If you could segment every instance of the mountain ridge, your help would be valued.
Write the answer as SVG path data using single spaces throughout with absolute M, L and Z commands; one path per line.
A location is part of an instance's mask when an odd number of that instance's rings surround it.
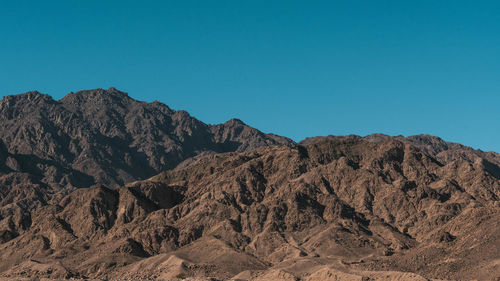
M 181 277 L 256 280 L 368 280 L 380 278 L 387 280 L 470 279 L 491 280 L 500 276 L 500 232 L 500 154 L 485 152 L 427 135 L 405 137 L 376 134 L 365 136 L 332 136 L 308 138 L 298 143 L 286 138 L 261 132 L 234 118 L 222 124 L 209 125 L 191 117 L 186 111 L 176 111 L 158 102 L 147 103 L 134 100 L 125 93 L 111 88 L 71 93 L 57 102 L 47 95 L 31 92 L 18 96 L 10 96 L 0 101 L 0 278 L 41 278 L 156 279 L 169 280 Z
M 76 163 L 78 167 L 89 169 L 88 165 L 93 165 L 103 174 L 94 183 L 121 184 L 139 178 L 147 178 L 168 168 L 172 168 L 183 160 L 196 155 L 200 151 L 208 151 L 221 152 L 251 148 L 264 144 L 288 144 L 294 142 L 284 137 L 269 136 L 248 126 L 242 122 L 235 122 L 230 120 L 223 124 L 207 125 L 192 117 L 186 112 L 181 110 L 177 111 L 170 109 L 167 105 L 158 102 L 148 103 L 134 100 L 125 93 L 112 88 L 107 90 L 99 89 L 70 93 L 57 101 L 48 96 L 35 91 L 19 95 L 5 96 L 0 102 L 0 118 L 4 121 L 0 129 L 2 140 L 7 143 L 7 147 L 10 152 L 18 154 L 33 154 L 40 157 L 47 156 L 67 165 L 72 165 L 79 161 L 92 163 Z M 110 148 L 91 147 L 93 143 L 105 143 L 109 143 L 124 150 L 129 150 L 120 143 L 124 143 L 131 147 L 135 147 L 135 151 L 120 151 L 121 154 L 141 154 L 153 160 L 146 164 L 147 170 L 141 175 L 122 170 L 122 175 L 113 175 L 105 171 L 106 167 L 99 163 L 93 153 L 101 154 L 101 158 L 113 158 L 111 154 L 102 151 Z M 189 142 L 190 152 L 181 147 L 183 142 Z M 91 159 L 85 159 L 86 153 L 91 154 Z M 118 169 L 115 164 L 111 163 L 112 168 Z M 239 137 L 240 132 L 247 135 Z M 242 143 L 232 140 L 238 138 Z M 38 143 L 33 138 L 41 139 Z M 41 142 L 43 145 L 32 146 Z M 156 157 L 153 153 L 162 155 Z M 134 115 L 141 116 L 137 119 Z M 245 138 L 251 141 L 245 142 Z

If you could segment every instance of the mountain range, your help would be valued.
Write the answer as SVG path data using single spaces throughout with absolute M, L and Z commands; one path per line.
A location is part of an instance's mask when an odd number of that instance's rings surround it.
M 217 125 L 208 125 L 194 118 L 184 111 L 176 111 L 157 101 L 150 103 L 135 100 L 115 88 L 72 92 L 60 100 L 35 92 L 3 97 L 0 104 L 0 279 L 67 278 L 170 280 L 189 278 L 227 280 L 493 280 L 500 278 L 500 153 L 479 151 L 426 134 L 406 137 L 385 135 L 312 137 L 297 143 L 286 137 L 264 133 L 236 119 Z

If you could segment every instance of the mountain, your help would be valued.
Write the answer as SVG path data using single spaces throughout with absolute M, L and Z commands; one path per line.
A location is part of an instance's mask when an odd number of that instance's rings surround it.
M 148 178 L 177 165 L 199 155 L 235 151 L 244 151 L 265 145 L 293 145 L 290 139 L 271 134 L 265 134 L 236 119 L 217 125 L 208 125 L 192 117 L 186 111 L 176 111 L 159 102 L 147 103 L 132 99 L 125 93 L 112 88 L 82 91 L 69 94 L 57 101 L 46 95 L 36 92 L 7 96 L 0 101 L 0 242 L 11 239 L 26 229 L 31 220 L 31 211 L 52 202 L 59 202 L 64 196 L 77 189 L 102 184 L 112 188 L 131 182 Z
M 264 145 L 293 144 L 290 139 L 270 134 L 265 134 L 236 119 L 217 125 L 208 125 L 192 117 L 186 111 L 176 111 L 159 102 L 147 103 L 132 99 L 125 93 L 112 88 L 107 90 L 99 89 L 70 93 L 60 100 L 56 101 L 49 96 L 34 92 L 4 97 L 0 102 L 0 137 L 3 141 L 8 152 L 14 155 L 32 156 L 48 161 L 47 165 L 57 165 L 77 171 L 84 171 L 80 177 L 66 178 L 47 174 L 47 169 L 42 168 L 41 180 L 49 185 L 86 187 L 96 184 L 119 185 L 139 179 L 146 179 L 164 170 L 173 168 L 185 159 L 207 152 L 219 152 L 243 151 Z
M 404 138 L 381 135 L 309 138 L 297 144 L 273 135 L 265 135 L 234 120 L 222 125 L 209 126 L 187 118 L 179 133 L 162 135 L 184 136 L 177 154 L 165 154 L 179 156 L 175 162 L 180 163 L 183 155 L 192 156 L 202 149 L 189 149 L 209 135 L 213 152 L 233 151 L 224 153 L 201 153 L 150 178 L 127 183 L 119 188 L 101 185 L 77 189 L 55 200 L 40 203 L 29 212 L 29 220 L 15 213 L 1 223 L 6 226 L 0 246 L 0 275 L 6 278 L 81 278 L 167 280 L 188 277 L 245 280 L 424 280 L 435 279 L 458 280 L 494 280 L 500 276 L 500 154 L 484 152 L 425 135 Z M 102 111 L 79 113 L 64 100 L 54 103 L 79 116 L 69 123 L 98 124 L 106 134 L 127 138 L 117 133 L 130 130 L 105 126 L 105 117 L 93 118 Z M 18 159 L 22 154 L 9 144 L 11 139 L 4 139 L 6 145 L 0 152 L 1 159 Z M 125 148 L 110 146 L 115 152 L 92 158 L 93 163 L 106 163 L 111 155 L 118 158 Z M 79 178 L 78 172 L 89 175 L 75 159 L 63 174 Z M 130 142 L 132 148 L 143 151 L 142 144 L 147 145 L 147 133 L 137 133 L 141 142 Z M 36 155 L 44 145 L 36 143 L 28 155 Z M 148 132 L 159 132 L 153 127 L 137 126 Z M 4 160 L 6 169 L 12 169 L 13 160 Z M 15 234 L 7 226 L 16 224 L 20 226 Z M 98 138 L 92 138 L 86 143 L 93 148 Z M 48 188 L 49 184 L 39 184 L 39 193 Z M 145 153 L 146 163 L 158 163 L 148 158 L 150 154 Z M 21 173 L 15 177 L 34 176 L 28 173 Z M 94 136 L 84 131 L 86 137 Z

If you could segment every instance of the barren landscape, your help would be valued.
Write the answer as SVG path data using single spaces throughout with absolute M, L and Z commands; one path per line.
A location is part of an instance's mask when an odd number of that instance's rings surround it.
M 114 88 L 73 92 L 58 100 L 37 92 L 3 97 L 0 103 L 0 276 L 5 280 L 84 279 L 111 280 L 484 280 L 499 280 L 500 271 L 500 153 L 477 150 L 430 135 L 388 136 L 383 134 L 313 137 L 297 143 L 286 137 L 263 133 L 235 118 L 223 124 L 208 125 L 181 111 L 176 111 L 159 102 L 141 102 Z

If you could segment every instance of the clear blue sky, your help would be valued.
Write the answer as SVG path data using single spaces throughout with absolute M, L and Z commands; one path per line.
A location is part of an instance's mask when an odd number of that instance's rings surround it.
M 160 100 L 175 109 L 184 109 L 206 123 L 218 123 L 236 117 L 266 132 L 272 132 L 300 140 L 308 136 L 383 133 L 394 135 L 430 134 L 485 150 L 500 150 L 500 1 L 440 1 L 436 0 L 380 1 L 269 1 L 90 1 L 2 1 L 0 5 L 0 96 L 35 90 L 60 98 L 69 92 L 83 89 L 116 87 L 134 98 L 147 101 Z

